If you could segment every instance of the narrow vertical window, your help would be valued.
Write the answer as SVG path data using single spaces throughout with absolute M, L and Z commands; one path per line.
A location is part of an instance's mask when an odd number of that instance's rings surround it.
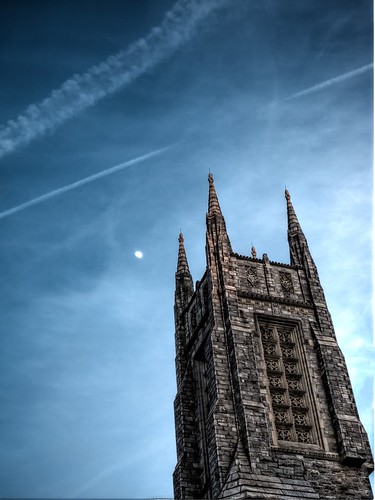
M 207 364 L 204 355 L 204 349 L 203 346 L 194 360 L 193 369 L 194 367 L 194 375 L 196 399 L 196 413 L 195 417 L 198 423 L 199 435 L 199 463 L 201 470 L 201 480 L 202 494 L 208 491 L 210 484 L 210 475 L 208 449 L 207 434 L 206 422 L 208 413 L 210 408 L 208 390 L 209 392 L 208 381 Z
M 197 325 L 197 314 L 196 307 L 194 304 L 190 312 L 190 320 L 192 333 L 193 333 Z

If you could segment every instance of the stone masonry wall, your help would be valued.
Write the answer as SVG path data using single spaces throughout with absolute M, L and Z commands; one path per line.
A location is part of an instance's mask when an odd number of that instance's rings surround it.
M 246 257 L 233 253 L 210 173 L 209 202 L 206 239 L 207 271 L 194 291 L 181 236 L 175 300 L 177 394 L 175 404 L 177 463 L 174 474 L 175 497 L 188 499 L 221 498 L 349 500 L 373 498 L 367 474 L 373 469 L 372 458 L 367 436 L 359 418 L 344 357 L 338 345 L 317 270 L 290 200 L 290 195 L 286 192 L 288 211 L 288 237 L 293 265 L 271 262 L 265 253 L 262 258 Z
M 245 447 L 249 452 L 250 473 L 245 481 L 238 480 L 237 490 L 222 494 L 223 498 L 261 498 L 290 498 L 322 498 L 327 499 L 372 498 L 368 477 L 368 464 L 362 465 L 363 460 L 343 464 L 340 458 L 340 441 L 330 409 L 330 397 L 327 393 L 326 382 L 322 368 L 321 353 L 316 345 L 316 310 L 313 306 L 303 269 L 269 262 L 266 256 L 263 260 L 233 256 L 228 280 L 230 284 L 229 299 L 231 320 L 230 345 L 236 345 L 236 368 L 238 376 L 236 404 L 238 413 L 245 408 L 248 432 Z M 319 439 L 313 444 L 278 440 L 276 432 L 261 336 L 259 332 L 259 319 L 298 324 L 301 363 L 305 372 L 311 418 Z M 347 421 L 354 454 L 365 458 L 367 452 L 360 422 L 352 417 L 352 411 Z M 329 350 L 331 369 L 337 371 L 345 362 L 334 338 L 329 337 L 332 344 Z M 348 379 L 344 378 L 334 389 L 345 394 L 348 390 Z M 264 485 L 268 477 L 268 488 Z M 345 406 L 342 411 L 345 415 Z

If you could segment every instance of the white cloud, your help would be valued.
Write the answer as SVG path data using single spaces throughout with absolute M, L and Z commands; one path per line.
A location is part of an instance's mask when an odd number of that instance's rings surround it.
M 371 63 L 361 67 L 325 81 L 303 90 L 299 92 L 292 94 L 279 102 L 283 102 L 308 95 L 325 89 L 329 87 L 355 77 L 373 69 L 373 64 Z
M 176 4 L 167 12 L 160 26 L 153 28 L 147 36 L 136 41 L 127 48 L 112 55 L 99 64 L 92 67 L 85 73 L 73 76 L 62 84 L 60 88 L 53 90 L 49 97 L 38 103 L 29 105 L 27 109 L 15 119 L 9 121 L 0 132 L 0 157 L 28 143 L 60 125 L 66 121 L 89 107 L 95 105 L 98 101 L 128 85 L 141 75 L 172 55 L 179 47 L 185 43 L 195 34 L 197 26 L 215 9 L 228 2 L 228 0 L 206 0 L 202 2 L 195 0 L 178 0 Z

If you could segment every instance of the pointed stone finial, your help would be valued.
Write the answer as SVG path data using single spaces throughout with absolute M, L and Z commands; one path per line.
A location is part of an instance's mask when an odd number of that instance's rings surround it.
M 192 276 L 191 276 L 186 255 L 184 244 L 184 240 L 182 232 L 180 232 L 179 237 L 179 246 L 177 267 L 176 278 L 175 303 L 176 311 L 181 311 L 189 301 L 191 297 L 194 292 Z
M 184 245 L 184 240 L 182 232 L 180 232 L 179 235 L 179 249 L 178 256 L 177 273 L 180 274 L 189 274 L 190 276 L 190 272 L 186 255 L 186 253 Z
M 220 207 L 214 184 L 214 180 L 211 171 L 208 176 L 209 186 L 208 209 L 206 216 L 206 254 L 207 264 L 210 268 L 212 264 L 212 259 L 217 258 L 217 249 L 219 245 L 223 256 L 223 252 L 232 252 L 230 241 L 226 229 L 225 221 Z
M 252 258 L 256 259 L 255 258 L 257 257 L 257 253 L 255 248 L 253 244 L 252 245 L 251 252 Z
M 285 195 L 287 203 L 288 236 L 288 239 L 290 251 L 290 260 L 292 265 L 305 265 L 306 257 L 309 262 L 310 270 L 311 273 L 316 274 L 316 267 L 313 261 L 312 257 L 308 248 L 307 241 L 303 232 L 292 203 L 290 195 L 287 189 L 285 189 Z
M 288 229 L 289 233 L 292 233 L 296 232 L 301 231 L 301 230 L 298 219 L 294 210 L 294 208 L 291 201 L 291 197 L 289 192 L 286 188 L 285 191 L 285 196 L 287 204 L 288 224 Z
M 210 171 L 208 176 L 209 186 L 209 192 L 208 211 L 208 215 L 218 214 L 222 215 L 221 210 L 215 188 L 214 184 L 214 180 L 213 176 L 211 172 Z

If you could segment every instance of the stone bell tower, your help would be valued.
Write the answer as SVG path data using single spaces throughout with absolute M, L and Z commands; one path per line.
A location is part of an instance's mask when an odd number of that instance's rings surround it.
M 265 253 L 260 259 L 253 247 L 251 257 L 233 253 L 212 178 L 210 173 L 206 241 L 207 270 L 194 289 L 185 251 L 183 238 L 180 233 L 175 299 L 177 397 L 174 404 L 177 448 L 177 463 L 173 477 L 175 498 L 332 499 L 372 499 L 368 475 L 373 469 L 371 453 L 366 433 L 359 419 L 344 357 L 338 345 L 317 270 L 292 204 L 289 194 L 286 190 L 290 265 L 270 261 Z

